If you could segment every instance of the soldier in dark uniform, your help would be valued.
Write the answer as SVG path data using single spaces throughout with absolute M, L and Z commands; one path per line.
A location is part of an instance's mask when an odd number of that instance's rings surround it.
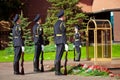
M 43 29 L 41 25 L 41 19 L 39 14 L 38 13 L 34 19 L 35 25 L 33 27 L 33 35 L 35 47 L 34 59 L 33 63 L 34 67 L 34 71 L 36 72 L 40 72 L 41 70 L 39 68 L 39 59 L 41 51 L 45 50 L 44 49 L 43 42 Z
M 73 47 L 75 47 L 75 49 L 77 53 L 76 55 L 75 53 L 75 61 L 80 61 L 81 55 L 81 48 L 80 35 L 78 31 L 79 29 L 78 25 L 75 26 L 75 30 L 74 39 L 75 39 Z
M 62 73 L 60 71 L 61 63 L 61 59 L 63 55 L 64 51 L 65 50 L 63 49 L 68 50 L 68 47 L 66 43 L 67 42 L 66 39 L 66 29 L 64 21 L 65 17 L 64 16 L 64 11 L 62 10 L 58 13 L 57 17 L 59 18 L 57 22 L 55 23 L 54 28 L 54 39 L 56 46 L 56 51 L 55 64 L 55 75 L 62 75 Z
M 14 24 L 14 26 L 12 30 L 13 35 L 13 39 L 14 53 L 14 62 L 13 66 L 14 70 L 14 74 L 20 74 L 19 69 L 19 62 L 21 55 L 22 52 L 24 48 L 24 42 L 22 38 L 22 32 L 23 34 L 21 26 L 19 25 L 20 21 L 19 16 L 20 15 L 16 14 L 13 20 Z

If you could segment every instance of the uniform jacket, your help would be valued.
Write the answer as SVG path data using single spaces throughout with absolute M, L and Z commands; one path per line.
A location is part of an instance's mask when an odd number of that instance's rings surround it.
M 36 23 L 33 27 L 33 35 L 35 46 L 37 44 L 42 45 L 43 43 L 43 38 L 42 34 L 43 36 L 43 31 L 42 27 L 38 24 Z
M 66 44 L 66 28 L 64 22 L 60 20 L 59 20 L 55 23 L 54 28 L 54 38 L 55 44 L 59 44 L 63 43 Z
M 13 36 L 13 46 L 15 47 L 20 46 L 24 46 L 24 43 L 22 39 L 22 30 L 19 24 L 15 24 L 12 30 Z
M 80 38 L 80 34 L 79 33 L 75 33 L 74 38 L 75 39 L 74 44 L 76 46 L 80 46 L 81 45 Z

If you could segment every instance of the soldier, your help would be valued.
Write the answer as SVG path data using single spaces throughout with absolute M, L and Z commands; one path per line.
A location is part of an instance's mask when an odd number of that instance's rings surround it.
M 34 71 L 37 72 L 41 72 L 41 70 L 39 68 L 39 59 L 41 51 L 45 50 L 44 49 L 43 40 L 43 29 L 41 25 L 41 19 L 39 14 L 37 14 L 33 21 L 35 22 L 35 25 L 33 27 L 33 35 L 35 47 L 34 59 L 33 63 L 34 67 Z
M 14 24 L 14 26 L 12 30 L 13 35 L 13 39 L 14 53 L 14 62 L 13 66 L 14 70 L 14 74 L 20 74 L 19 69 L 19 62 L 21 55 L 22 52 L 24 52 L 24 42 L 22 38 L 23 33 L 22 35 L 22 29 L 20 25 L 19 25 L 21 21 L 20 22 L 19 16 L 20 15 L 16 14 L 13 20 Z
M 54 28 L 54 39 L 56 46 L 56 51 L 55 64 L 55 75 L 62 75 L 62 73 L 60 71 L 61 63 L 61 59 L 63 55 L 64 51 L 64 48 L 67 52 L 68 51 L 68 47 L 66 43 L 67 42 L 66 39 L 66 28 L 64 22 L 65 18 L 64 15 L 64 11 L 62 10 L 58 13 L 57 17 L 59 18 L 57 22 L 55 23 Z
M 80 61 L 81 55 L 81 48 L 80 35 L 78 31 L 79 29 L 78 25 L 75 26 L 75 30 L 74 39 L 75 39 L 73 47 L 74 47 L 77 53 L 77 56 L 75 53 L 75 61 Z

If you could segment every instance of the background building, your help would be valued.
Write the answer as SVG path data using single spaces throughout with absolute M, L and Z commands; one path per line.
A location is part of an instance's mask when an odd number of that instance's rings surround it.
M 80 0 L 80 3 L 79 1 L 78 6 L 80 6 L 81 7 L 82 5 L 82 10 L 85 14 L 86 12 L 90 17 L 93 16 L 96 18 L 94 19 L 109 19 L 112 25 L 113 35 L 113 41 L 116 42 L 120 42 L 120 32 L 119 34 L 120 26 L 120 0 Z

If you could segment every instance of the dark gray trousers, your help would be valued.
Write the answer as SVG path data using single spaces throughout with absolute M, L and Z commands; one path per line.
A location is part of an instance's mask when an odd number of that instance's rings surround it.
M 35 49 L 34 58 L 33 64 L 34 66 L 34 70 L 39 70 L 39 59 L 41 51 L 41 45 L 35 45 Z
M 19 61 L 21 56 L 22 50 L 22 48 L 20 47 L 14 47 L 14 62 L 13 66 L 14 70 L 14 73 L 19 73 Z
M 60 71 L 61 63 L 61 59 L 63 55 L 65 47 L 64 44 L 57 44 L 56 46 L 56 50 L 55 63 L 55 69 L 56 73 L 59 73 Z
M 81 48 L 79 46 L 75 46 L 76 52 L 77 52 L 75 56 L 75 60 L 78 61 L 80 61 L 81 55 Z

